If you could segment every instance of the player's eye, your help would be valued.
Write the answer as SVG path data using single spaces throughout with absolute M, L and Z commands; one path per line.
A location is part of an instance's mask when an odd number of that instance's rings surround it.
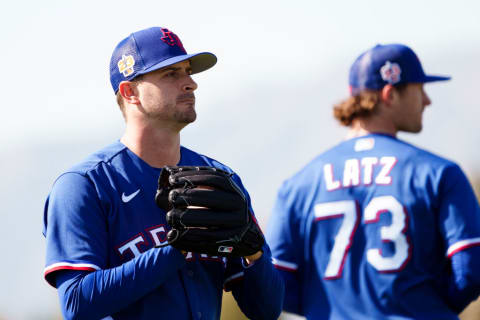
M 178 72 L 176 71 L 169 71 L 171 72 L 167 72 L 165 75 L 165 77 L 168 77 L 173 78 L 178 77 Z
M 177 70 L 170 70 L 163 74 L 164 79 L 165 78 L 174 79 L 178 79 L 183 76 L 192 74 L 190 69 L 185 70 L 181 70 L 179 69 Z

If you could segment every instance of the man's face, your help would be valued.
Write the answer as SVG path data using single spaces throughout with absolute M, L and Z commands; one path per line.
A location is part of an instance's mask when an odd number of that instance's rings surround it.
M 423 83 L 409 83 L 404 90 L 397 92 L 397 98 L 395 101 L 395 113 L 394 122 L 398 131 L 402 131 L 414 133 L 419 133 L 422 129 L 422 117 L 425 107 L 429 105 L 431 102 L 423 87 Z
M 197 85 L 190 76 L 191 70 L 189 61 L 183 61 L 178 63 L 143 75 L 138 81 L 137 88 L 141 105 L 145 116 L 153 120 L 160 120 L 163 125 L 170 125 L 182 128 L 196 119 L 194 91 L 197 89 Z

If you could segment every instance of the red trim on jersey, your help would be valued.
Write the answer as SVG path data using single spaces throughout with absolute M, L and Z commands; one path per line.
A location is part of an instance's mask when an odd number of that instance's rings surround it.
M 473 242 L 464 244 L 466 245 L 459 246 L 453 250 L 449 253 L 448 253 L 447 257 L 450 258 L 455 254 L 458 252 L 465 250 L 472 247 L 480 246 L 480 241 L 478 242 Z
M 75 264 L 66 262 L 59 262 L 61 263 L 56 263 L 51 265 L 51 266 L 45 268 L 44 273 L 44 278 L 51 286 L 55 287 L 52 279 L 51 276 L 54 272 L 62 270 L 71 270 L 86 271 L 93 272 L 101 269 L 92 264 L 84 263 L 79 263 Z
M 272 263 L 274 267 L 274 268 L 285 271 L 292 272 L 296 272 L 298 269 L 298 265 L 294 263 L 286 261 L 284 261 L 274 258 L 272 258 Z
M 297 270 L 298 269 L 289 268 L 284 266 L 276 265 L 278 264 L 273 264 L 274 268 L 278 269 L 279 270 L 290 272 L 296 272 Z
M 319 221 L 333 219 L 339 218 L 343 218 L 344 214 L 345 213 L 340 213 L 338 214 L 331 215 L 329 216 L 325 216 L 315 217 L 314 221 L 316 222 Z

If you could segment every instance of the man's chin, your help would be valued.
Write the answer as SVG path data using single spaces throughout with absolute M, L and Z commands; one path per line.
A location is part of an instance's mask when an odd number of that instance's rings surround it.
M 190 124 L 191 123 L 195 122 L 196 118 L 192 118 L 194 119 L 186 119 L 183 121 L 181 122 L 184 123 L 186 125 Z
M 178 119 L 178 122 L 182 123 L 186 125 L 187 125 L 194 122 L 196 120 L 197 116 L 196 112 L 194 111 L 192 112 L 188 112 L 190 113 L 180 115 L 177 119 Z
M 422 130 L 422 126 L 420 125 L 421 126 L 411 127 L 407 128 L 399 130 L 399 131 L 403 131 L 404 132 L 416 134 L 416 133 L 420 133 Z

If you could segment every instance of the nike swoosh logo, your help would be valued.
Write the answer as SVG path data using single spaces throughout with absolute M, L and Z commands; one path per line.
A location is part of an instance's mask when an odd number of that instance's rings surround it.
M 140 189 L 138 189 L 138 190 L 131 194 L 127 196 L 127 195 L 124 194 L 126 193 L 122 193 L 122 200 L 125 204 L 126 203 L 132 200 L 140 191 Z

